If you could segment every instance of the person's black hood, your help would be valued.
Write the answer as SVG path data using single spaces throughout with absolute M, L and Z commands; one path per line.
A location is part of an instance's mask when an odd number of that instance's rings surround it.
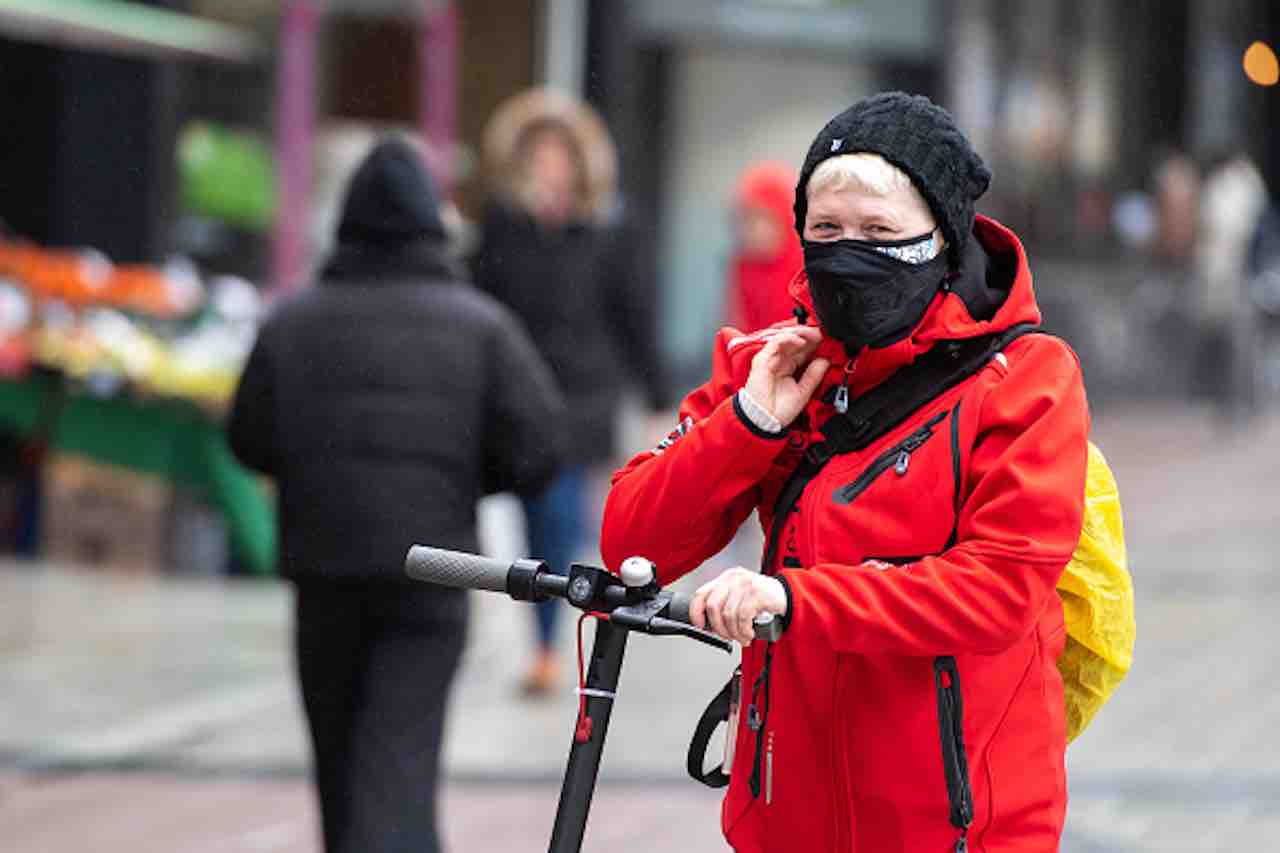
M 426 279 L 460 279 L 462 270 L 448 257 L 446 232 L 438 208 L 438 200 L 434 183 L 420 155 L 408 142 L 390 138 L 378 144 L 357 169 L 347 188 L 337 233 L 337 243 L 324 268 L 322 278 L 335 281 L 396 280 L 407 277 Z
M 378 144 L 361 164 L 348 185 L 337 232 L 338 246 L 369 244 L 391 246 L 420 241 L 443 243 L 447 235 L 438 210 L 439 202 L 434 184 L 420 155 L 405 140 L 389 139 Z

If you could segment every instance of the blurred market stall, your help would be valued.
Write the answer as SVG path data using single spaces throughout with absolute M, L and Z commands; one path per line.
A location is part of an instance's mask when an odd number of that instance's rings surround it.
M 22 242 L 0 240 L 0 426 L 21 437 L 26 448 L 76 454 L 153 475 L 195 491 L 223 513 L 235 551 L 247 568 L 256 573 L 270 572 L 274 557 L 274 523 L 271 507 L 260 485 L 234 461 L 223 440 L 221 419 L 252 344 L 261 307 L 257 290 L 249 283 L 233 277 L 214 278 L 206 289 L 190 264 L 174 263 L 162 269 L 139 265 L 115 266 L 99 253 L 45 250 Z
M 263 303 L 256 286 L 274 212 L 274 170 L 268 147 L 272 61 L 256 31 L 147 2 L 0 0 L 0 32 L 11 88 L 1 142 L 8 152 L 0 241 L 0 548 L 108 567 L 158 571 L 270 573 L 275 561 L 274 513 L 268 488 L 234 462 L 222 436 L 222 417 L 254 339 Z M 237 102 L 230 109 L 209 93 L 230 88 Z

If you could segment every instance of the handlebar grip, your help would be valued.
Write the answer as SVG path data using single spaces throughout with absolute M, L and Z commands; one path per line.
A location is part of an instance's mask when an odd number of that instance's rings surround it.
M 756 617 L 753 627 L 756 639 L 773 642 L 779 639 L 782 633 L 782 621 L 772 613 L 762 613 Z M 689 607 L 693 596 L 684 593 L 676 592 L 672 596 L 668 609 L 668 617 L 673 620 L 691 624 L 689 613 Z
M 410 578 L 449 587 L 506 592 L 510 564 L 504 561 L 469 553 L 435 548 L 427 546 L 413 545 L 406 556 L 405 571 Z
M 679 592 L 673 592 L 668 608 L 668 617 L 673 620 L 689 624 L 691 624 L 689 612 L 689 607 L 692 599 L 691 595 Z

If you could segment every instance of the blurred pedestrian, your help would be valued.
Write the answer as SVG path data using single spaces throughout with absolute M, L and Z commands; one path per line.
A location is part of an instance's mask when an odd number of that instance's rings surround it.
M 616 203 L 616 163 L 612 142 L 600 118 L 585 103 L 541 88 L 517 95 L 499 107 L 484 131 L 484 156 L 491 189 L 474 263 L 476 283 L 515 311 L 524 323 L 558 379 L 570 410 L 561 428 L 571 442 L 567 466 L 544 495 L 524 499 L 530 553 L 563 572 L 584 542 L 589 467 L 610 461 L 616 451 L 615 425 L 627 379 L 640 383 L 653 410 L 666 408 L 666 391 L 656 347 L 656 294 L 636 273 L 633 251 Z M 521 687 L 530 695 L 546 694 L 559 680 L 560 665 L 554 648 L 558 601 L 540 603 L 536 612 L 536 653 Z
M 794 170 L 782 163 L 762 162 L 751 166 L 740 176 L 734 199 L 735 253 L 730 264 L 727 298 L 727 323 L 743 331 L 754 331 L 789 318 L 795 306 L 787 289 L 804 264 L 800 242 L 791 228 L 793 199 L 796 175 Z
M 562 404 L 553 379 L 518 322 L 500 304 L 464 283 L 448 258 L 434 188 L 416 148 L 398 138 L 377 144 L 349 182 L 333 251 L 316 287 L 282 303 L 264 325 L 241 380 L 229 422 L 230 445 L 243 463 L 274 478 L 279 488 L 280 571 L 296 585 L 295 655 L 312 740 L 326 849 L 329 853 L 440 850 L 436 821 L 436 784 L 446 703 L 465 639 L 468 612 L 462 592 L 402 580 L 404 556 L 415 541 L 469 552 L 477 549 L 476 500 L 487 491 L 508 490 L 533 495 L 555 474 Z
M 809 149 L 794 196 L 794 227 L 803 240 L 805 272 L 791 292 L 809 318 L 745 335 L 723 329 L 715 344 L 711 379 L 683 401 L 680 426 L 662 447 L 638 456 L 616 475 L 606 508 L 601 550 L 611 569 L 633 553 L 651 558 L 667 584 L 713 555 L 755 509 L 769 538 L 761 573 L 732 568 L 694 593 L 690 619 L 743 644 L 740 715 L 721 826 L 736 851 L 962 851 L 971 843 L 986 851 L 1057 851 L 1066 813 L 1066 712 L 1058 659 L 1064 648 L 1064 614 L 1055 587 L 1079 540 L 1083 518 L 1089 418 L 1079 361 L 1062 340 L 1038 333 L 1001 341 L 1041 321 L 1025 250 L 1012 231 L 973 210 L 992 175 L 948 114 L 925 98 L 896 92 L 865 98 L 828 122 Z M 780 615 L 786 630 L 776 644 L 752 642 L 752 619 L 763 611 Z M 957 385 L 939 380 L 954 362 L 1001 349 Z
M 1269 203 L 1259 220 L 1254 236 L 1251 240 L 1248 261 L 1249 288 L 1257 329 L 1253 351 L 1256 403 L 1259 408 L 1272 408 L 1280 398 L 1280 205 Z
M 1152 253 L 1157 264 L 1167 267 L 1184 269 L 1189 266 L 1195 248 L 1198 230 L 1200 194 L 1200 174 L 1196 163 L 1187 155 L 1174 151 L 1165 155 L 1156 169 L 1154 176 L 1157 218 L 1157 228 Z
M 1192 248 L 1198 299 L 1194 301 L 1196 318 L 1202 330 L 1196 359 L 1198 391 L 1217 403 L 1220 415 L 1227 420 L 1238 418 L 1251 399 L 1254 319 L 1248 296 L 1247 284 L 1250 247 L 1267 205 L 1267 193 L 1261 173 L 1246 155 L 1221 155 L 1205 172 L 1198 207 L 1198 231 Z

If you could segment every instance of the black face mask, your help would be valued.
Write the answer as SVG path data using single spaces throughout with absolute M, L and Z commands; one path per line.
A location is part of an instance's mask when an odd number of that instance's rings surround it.
M 915 264 L 904 261 L 883 252 L 885 248 L 899 250 L 930 239 L 926 237 L 887 242 L 871 242 L 845 239 L 831 242 L 804 241 L 804 262 L 810 291 L 821 327 L 832 337 L 842 342 L 851 356 L 866 347 L 879 348 L 904 339 L 920 321 L 947 273 L 947 257 L 944 251 L 930 260 Z

